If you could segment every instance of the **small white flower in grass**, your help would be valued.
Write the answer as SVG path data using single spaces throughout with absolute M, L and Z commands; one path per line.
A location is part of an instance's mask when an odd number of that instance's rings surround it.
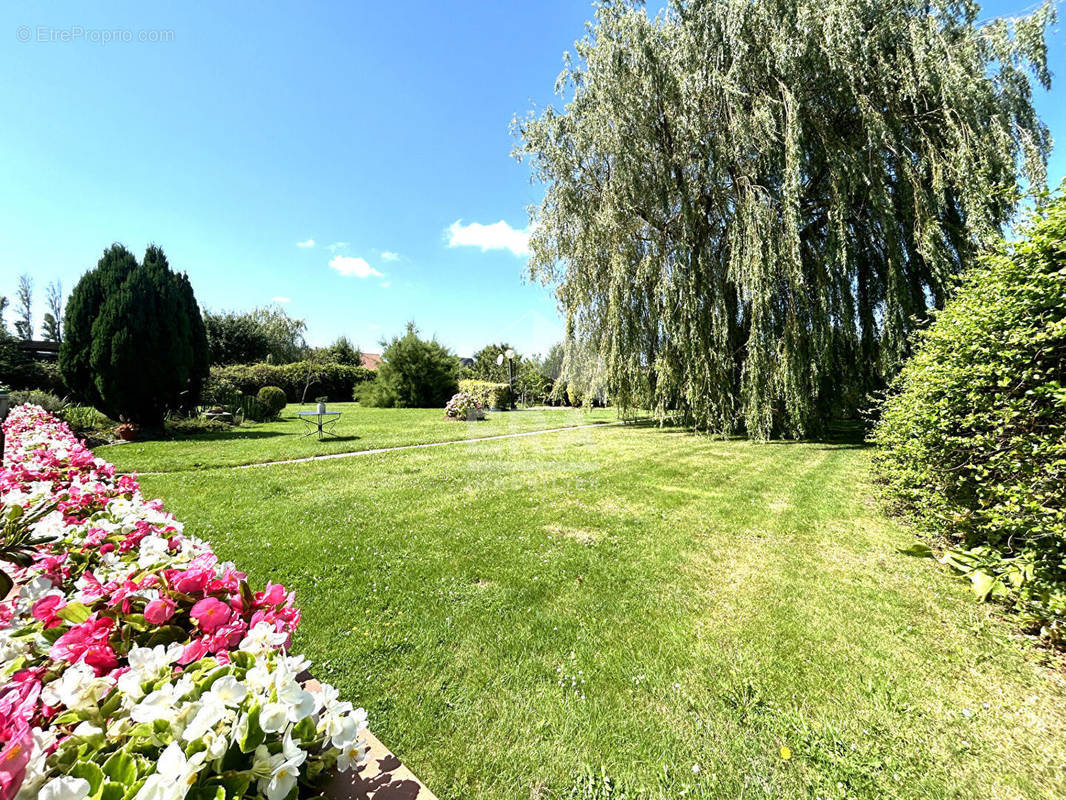
M 91 786 L 86 779 L 63 776 L 51 780 L 42 787 L 37 796 L 39 800 L 84 800 L 89 794 Z
M 692 769 L 692 771 L 694 775 L 698 775 L 700 772 L 700 768 L 699 764 L 693 764 Z
M 156 765 L 156 772 L 148 777 L 136 795 L 136 800 L 184 800 L 190 786 L 194 783 L 206 757 L 206 753 L 202 751 L 187 759 L 185 752 L 173 741 L 161 754 Z

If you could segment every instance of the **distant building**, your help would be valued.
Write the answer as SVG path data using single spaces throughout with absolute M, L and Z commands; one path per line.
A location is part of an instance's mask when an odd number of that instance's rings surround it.
M 34 340 L 18 340 L 18 347 L 33 359 L 44 361 L 53 361 L 58 358 L 59 348 L 59 344 L 55 342 Z
M 379 368 L 381 360 L 381 353 L 364 353 L 361 354 L 361 366 L 367 369 L 375 371 Z

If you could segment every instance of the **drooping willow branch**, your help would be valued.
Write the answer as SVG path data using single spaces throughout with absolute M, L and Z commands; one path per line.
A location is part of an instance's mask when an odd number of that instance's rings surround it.
M 908 350 L 909 335 L 949 296 L 955 277 L 988 238 L 999 233 L 1020 201 L 1019 178 L 1042 189 L 1051 138 L 1032 107 L 1031 78 L 1049 86 L 1044 34 L 1053 14 L 1050 5 L 1025 18 L 978 26 L 976 3 L 908 0 L 679 0 L 653 21 L 640 6 L 604 3 L 559 80 L 566 107 L 516 122 L 517 154 L 545 186 L 544 200 L 532 211 L 531 274 L 556 288 L 568 322 L 567 379 L 584 383 L 586 395 L 609 391 L 615 403 L 680 414 L 696 428 L 725 432 L 744 429 L 754 438 L 812 433 L 833 414 L 852 412 L 897 369 Z

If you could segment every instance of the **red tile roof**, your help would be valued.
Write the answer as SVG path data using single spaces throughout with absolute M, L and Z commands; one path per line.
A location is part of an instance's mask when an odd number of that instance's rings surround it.
M 376 371 L 379 367 L 381 360 L 381 354 L 377 353 L 361 353 L 361 365 L 367 369 Z

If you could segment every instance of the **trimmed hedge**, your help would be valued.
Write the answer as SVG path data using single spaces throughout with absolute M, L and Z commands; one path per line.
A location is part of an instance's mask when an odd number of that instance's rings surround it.
M 226 381 L 244 395 L 257 395 L 262 388 L 275 385 L 284 391 L 288 402 L 300 402 L 306 383 L 308 368 L 308 361 L 277 365 L 265 363 L 246 365 L 234 365 L 211 368 L 211 378 L 217 381 Z M 353 389 L 360 384 L 374 379 L 376 373 L 363 367 L 332 363 L 327 363 L 314 366 L 316 376 L 308 389 L 307 397 L 327 396 L 332 403 L 350 401 L 353 397 Z
M 943 560 L 969 577 L 979 598 L 998 597 L 1014 605 L 1032 625 L 1053 639 L 1066 640 L 1066 198 L 1060 198 L 1025 228 L 1023 241 L 1003 245 L 966 277 L 957 295 L 918 338 L 914 357 L 904 366 L 872 435 L 881 448 L 876 461 L 891 500 L 921 526 L 949 544 Z
M 470 379 L 462 379 L 458 383 L 460 393 L 469 394 L 485 408 L 508 408 L 513 404 L 509 384 Z

